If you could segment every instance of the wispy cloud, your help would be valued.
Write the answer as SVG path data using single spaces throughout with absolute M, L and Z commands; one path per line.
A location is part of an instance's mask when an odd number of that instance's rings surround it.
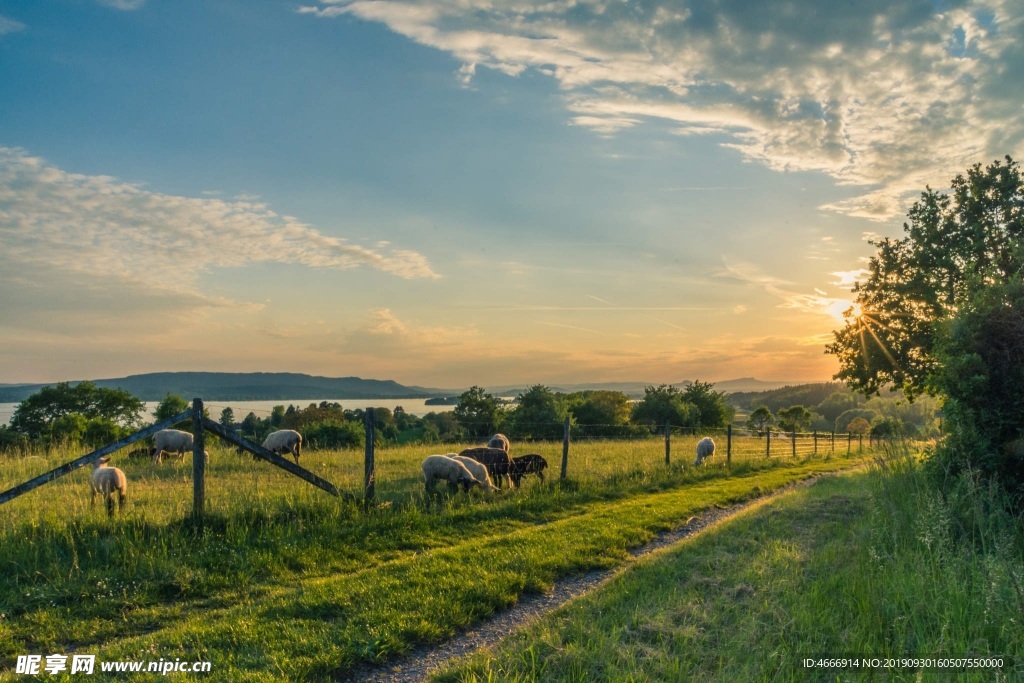
M 483 68 L 515 76 L 531 69 L 558 81 L 572 122 L 605 135 L 652 120 L 670 121 L 681 135 L 717 135 L 745 157 L 781 171 L 815 170 L 828 174 L 840 184 L 870 188 L 866 193 L 822 208 L 877 220 L 901 214 L 907 200 L 927 184 L 942 183 L 969 164 L 1016 152 L 1024 140 L 1024 112 L 1019 105 L 1024 83 L 1020 45 L 1024 39 L 1024 19 L 1015 0 L 875 0 L 826 6 L 818 0 L 794 0 L 785 4 L 760 2 L 608 3 L 601 0 L 557 0 L 550 2 L 467 3 L 462 0 L 428 0 L 419 4 L 397 0 L 325 0 L 298 10 L 323 17 L 351 16 L 382 23 L 415 42 L 448 52 L 463 64 L 457 78 L 467 83 Z
M 248 201 L 185 197 L 158 193 L 106 176 L 90 176 L 65 172 L 19 149 L 0 148 L 0 282 L 21 278 L 19 292 L 43 283 L 62 285 L 70 291 L 87 283 L 99 293 L 114 292 L 114 299 L 138 297 L 185 297 L 217 306 L 233 303 L 201 292 L 200 279 L 208 271 L 264 263 L 292 264 L 312 268 L 372 268 L 404 278 L 437 278 L 425 256 L 409 250 L 368 248 L 316 229 L 292 217 L 278 215 L 264 204 Z
M 145 4 L 146 0 L 97 0 L 101 5 L 124 11 L 132 11 L 140 8 Z
M 608 335 L 608 332 L 568 324 L 543 321 L 535 321 L 535 324 L 540 325 L 565 329 L 568 329 L 585 332 L 592 335 L 604 336 Z
M 798 284 L 763 273 L 759 266 L 750 263 L 738 262 L 723 264 L 722 268 L 715 273 L 715 277 L 732 280 L 754 286 L 781 300 L 777 307 L 804 312 L 830 316 L 836 320 L 842 320 L 842 312 L 849 308 L 853 302 L 844 298 L 830 296 L 825 291 L 815 288 L 813 295 L 797 291 Z M 858 276 L 861 271 L 851 271 L 847 273 L 832 273 L 841 279 L 837 284 L 843 284 L 846 279 Z M 733 310 L 738 313 L 746 313 L 747 307 L 741 306 Z
M 0 15 L 0 36 L 25 30 L 26 26 L 25 24 L 16 20 Z
M 837 279 L 833 284 L 840 287 L 849 288 L 869 274 L 869 271 L 865 269 L 855 269 L 857 270 L 834 272 L 830 274 L 835 275 Z
M 538 312 L 555 311 L 598 311 L 602 312 L 625 311 L 708 311 L 719 310 L 713 307 L 699 306 L 574 306 L 552 305 L 502 305 L 474 307 L 478 310 L 501 311 L 533 311 Z

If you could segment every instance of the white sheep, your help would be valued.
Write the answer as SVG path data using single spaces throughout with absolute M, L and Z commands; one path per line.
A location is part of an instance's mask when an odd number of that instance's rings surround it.
M 458 455 L 450 453 L 446 456 L 463 463 L 473 476 L 481 485 L 484 490 L 489 492 L 499 490 L 493 484 L 488 474 L 486 467 L 481 463 L 467 456 Z
M 443 480 L 449 482 L 449 487 L 457 491 L 458 485 L 462 484 L 467 492 L 473 486 L 482 486 L 481 482 L 476 479 L 463 463 L 445 455 L 431 455 L 424 459 L 422 465 L 427 493 L 434 492 L 438 481 Z
M 699 441 L 696 447 L 696 458 L 693 465 L 700 465 L 704 459 L 708 458 L 714 455 L 715 451 L 715 445 L 713 441 L 710 437 L 705 437 Z
M 108 516 L 112 516 L 114 511 L 113 492 L 118 492 L 118 511 L 123 505 L 127 496 L 127 479 L 123 471 L 115 467 L 108 467 L 109 456 L 97 459 L 93 464 L 93 472 L 90 479 L 92 493 L 90 506 L 94 508 L 96 495 L 99 494 L 105 497 Z
M 291 430 L 277 430 L 268 435 L 262 445 L 262 447 L 275 453 L 283 454 L 288 453 L 292 454 L 297 465 L 301 452 L 302 436 L 297 431 Z
M 193 450 L 193 433 L 172 429 L 163 429 L 154 434 L 154 446 L 150 450 L 154 462 L 159 464 L 162 460 L 163 452 L 177 453 L 179 460 L 183 459 L 185 452 Z M 209 453 L 204 451 L 205 456 L 209 459 Z
M 508 438 L 504 435 L 500 433 L 495 433 L 490 439 L 487 444 L 487 448 L 503 449 L 507 455 L 510 451 L 510 443 Z

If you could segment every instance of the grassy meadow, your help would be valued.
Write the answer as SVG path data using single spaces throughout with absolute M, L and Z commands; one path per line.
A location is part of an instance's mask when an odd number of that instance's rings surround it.
M 361 663 L 386 661 L 418 644 L 435 642 L 516 601 L 521 593 L 546 590 L 556 578 L 627 562 L 628 550 L 709 507 L 742 501 L 812 475 L 856 466 L 868 456 L 842 453 L 794 458 L 735 457 L 728 468 L 722 452 L 705 468 L 692 468 L 692 443 L 673 437 L 673 465 L 665 467 L 663 440 L 573 442 L 567 481 L 558 482 L 562 444 L 535 443 L 521 450 L 543 454 L 551 465 L 546 482 L 527 476 L 521 490 L 425 498 L 419 464 L 425 455 L 464 447 L 409 446 L 377 451 L 377 505 L 368 512 L 325 493 L 269 465 L 213 445 L 207 480 L 208 515 L 202 527 L 191 522 L 191 465 L 167 459 L 161 466 L 115 454 L 113 463 L 125 471 L 130 481 L 128 506 L 111 520 L 100 503 L 90 509 L 87 467 L 5 504 L 0 519 L 0 560 L 7 580 L 0 587 L 0 679 L 10 678 L 18 654 L 95 653 L 101 659 L 210 659 L 216 680 L 331 680 Z M 362 451 L 309 451 L 302 455 L 302 465 L 353 494 L 362 492 Z M 0 461 L 0 487 L 6 489 L 81 454 L 55 451 Z
M 437 673 L 432 680 L 459 683 L 549 681 L 779 681 L 920 680 L 1024 681 L 1024 521 L 1007 513 L 1000 493 L 965 480 L 965 490 L 943 498 L 936 493 L 912 458 L 904 454 L 879 462 L 873 469 L 824 479 L 718 525 L 715 529 L 644 559 L 596 591 L 552 613 L 505 641 L 497 650 L 476 654 Z M 1003 669 L 949 670 L 909 665 L 835 669 L 804 666 L 804 658 L 942 658 L 1003 656 Z

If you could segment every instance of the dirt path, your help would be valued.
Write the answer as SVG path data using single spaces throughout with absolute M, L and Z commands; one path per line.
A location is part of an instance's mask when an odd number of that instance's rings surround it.
M 608 570 L 597 570 L 559 580 L 549 593 L 524 595 L 514 606 L 485 620 L 469 630 L 460 633 L 449 640 L 438 645 L 417 647 L 401 659 L 382 667 L 357 667 L 340 681 L 375 683 L 410 683 L 426 681 L 431 671 L 452 659 L 467 655 L 480 648 L 493 646 L 515 631 L 537 618 L 590 591 L 630 568 L 631 561 L 617 568 Z M 772 493 L 730 507 L 708 509 L 677 528 L 663 533 L 647 543 L 629 551 L 633 557 L 639 558 L 693 536 L 718 522 L 764 504 L 795 488 L 810 485 L 822 477 L 849 472 L 845 471 L 818 475 L 785 486 Z

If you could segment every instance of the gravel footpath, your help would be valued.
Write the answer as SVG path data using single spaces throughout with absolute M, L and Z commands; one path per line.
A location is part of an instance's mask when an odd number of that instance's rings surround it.
M 410 683 L 426 681 L 430 672 L 450 660 L 467 655 L 481 648 L 494 646 L 506 637 L 544 614 L 594 589 L 630 567 L 631 562 L 617 568 L 606 570 L 598 570 L 558 580 L 549 593 L 523 595 L 515 605 L 440 644 L 416 647 L 406 655 L 392 663 L 380 667 L 358 666 L 339 681 L 374 683 Z M 821 474 L 787 485 L 774 492 L 733 506 L 711 508 L 690 519 L 680 527 L 662 533 L 647 543 L 629 551 L 632 556 L 639 558 L 693 536 L 719 521 L 736 515 L 795 488 L 809 485 L 828 474 Z

